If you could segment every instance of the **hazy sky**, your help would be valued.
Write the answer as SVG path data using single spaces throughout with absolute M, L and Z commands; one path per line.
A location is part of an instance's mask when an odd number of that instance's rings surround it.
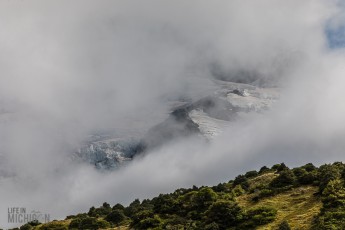
M 127 1 L 12 1 L 0 2 L 0 174 L 0 222 L 0 226 L 7 227 L 7 207 L 25 207 L 52 214 L 52 218 L 62 218 L 69 214 L 88 210 L 91 205 L 97 206 L 106 201 L 112 204 L 119 202 L 126 204 L 136 198 L 145 198 L 195 184 L 215 184 L 229 180 L 238 174 L 266 165 L 282 162 L 295 166 L 311 162 L 316 164 L 343 160 L 345 129 L 344 51 L 343 47 L 344 9 L 340 0 L 279 0 L 147 1 L 143 2 Z M 213 64 L 229 73 L 241 70 L 250 71 L 276 82 L 282 87 L 282 98 L 269 113 L 236 123 L 219 138 L 208 144 L 194 138 L 167 145 L 119 170 L 109 173 L 99 173 L 91 166 L 75 164 L 69 161 L 70 154 L 89 134 L 122 128 L 124 124 L 133 126 L 132 119 L 147 126 L 162 121 L 167 109 L 167 100 L 189 94 L 196 97 L 208 92 Z

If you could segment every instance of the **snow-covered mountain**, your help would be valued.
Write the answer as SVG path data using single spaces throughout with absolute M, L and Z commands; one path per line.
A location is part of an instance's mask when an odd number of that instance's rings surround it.
M 163 145 L 172 140 L 192 135 L 198 135 L 209 140 L 212 140 L 222 133 L 224 129 L 228 127 L 239 119 L 244 119 L 249 113 L 261 113 L 271 108 L 274 103 L 279 97 L 279 88 L 273 87 L 261 87 L 248 84 L 231 82 L 220 80 L 214 80 L 214 89 L 210 94 L 192 102 L 178 102 L 179 106 L 172 107 L 171 112 L 165 120 L 149 129 L 141 138 L 115 138 L 100 137 L 96 140 L 87 141 L 74 155 L 74 159 L 84 161 L 89 163 L 100 169 L 113 169 L 131 161 L 136 155 L 144 153 Z

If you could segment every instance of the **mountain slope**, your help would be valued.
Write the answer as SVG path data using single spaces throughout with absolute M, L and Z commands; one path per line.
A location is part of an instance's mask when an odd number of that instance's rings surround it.
M 211 187 L 207 186 L 177 189 L 174 193 L 160 195 L 151 199 L 146 199 L 142 201 L 136 200 L 126 207 L 116 203 L 112 208 L 107 202 L 98 208 L 93 207 L 86 213 L 68 216 L 65 220 L 52 222 L 44 224 L 36 223 L 26 224 L 21 229 L 137 229 L 248 229 L 344 229 L 345 219 L 345 164 L 338 162 L 323 165 L 318 168 L 309 163 L 301 167 L 290 169 L 282 163 L 268 168 L 264 166 L 258 171 L 250 171 L 231 180 Z
M 139 154 L 148 152 L 173 140 L 181 139 L 187 136 L 197 135 L 210 141 L 220 134 L 234 122 L 240 119 L 246 119 L 247 115 L 252 113 L 259 114 L 269 110 L 279 98 L 279 89 L 275 87 L 265 88 L 246 84 L 217 80 L 213 80 L 214 88 L 211 94 L 202 97 L 192 102 L 181 101 L 173 104 L 179 104 L 179 106 L 171 108 L 171 112 L 165 120 L 152 127 L 143 135 L 139 138 L 135 137 L 124 138 L 100 137 L 97 140 L 88 142 L 74 153 L 74 159 L 90 163 L 99 169 L 112 169 L 120 167 L 124 163 L 126 163 Z

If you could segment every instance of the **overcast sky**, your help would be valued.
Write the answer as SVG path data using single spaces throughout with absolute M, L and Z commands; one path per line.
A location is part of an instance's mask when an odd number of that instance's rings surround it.
M 136 198 L 147 198 L 182 187 L 206 184 L 212 185 L 229 180 L 238 174 L 267 165 L 284 162 L 291 166 L 297 166 L 310 162 L 317 164 L 343 160 L 345 131 L 344 48 L 344 7 L 340 0 L 277 0 L 151 1 L 140 2 L 130 1 L 13 1 L 0 2 L 0 173 L 0 226 L 7 227 L 7 207 L 24 207 L 51 214 L 52 218 L 63 218 L 69 214 L 88 211 L 88 207 L 101 205 L 105 200 L 113 205 L 118 202 L 125 204 Z M 121 169 L 110 173 L 100 173 L 91 166 L 76 164 L 69 161 L 70 154 L 90 134 L 115 130 L 125 124 L 131 125 L 131 119 L 142 122 L 143 127 L 161 122 L 167 111 L 167 99 L 182 97 L 187 92 L 196 97 L 208 91 L 214 63 L 226 72 L 243 70 L 257 73 L 261 77 L 275 81 L 281 88 L 281 98 L 272 110 L 262 115 L 238 122 L 211 143 L 205 143 L 192 137 L 183 141 L 172 143 Z

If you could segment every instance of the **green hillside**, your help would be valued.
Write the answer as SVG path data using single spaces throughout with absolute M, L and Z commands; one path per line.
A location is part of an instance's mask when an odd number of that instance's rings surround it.
M 251 171 L 237 177 L 233 180 L 211 187 L 205 186 L 179 189 L 169 194 L 161 194 L 154 198 L 140 201 L 136 198 L 127 208 L 118 203 L 112 207 L 106 202 L 99 208 L 91 207 L 88 212 L 75 215 L 67 216 L 65 220 L 55 221 L 44 224 L 32 222 L 20 227 L 20 229 L 34 230 L 64 229 L 182 229 L 218 230 L 229 229 L 275 229 L 279 230 L 294 229 L 345 229 L 345 164 L 338 162 L 323 165 L 318 168 L 309 163 L 301 167 L 290 169 L 283 163 L 275 165 L 270 168 L 264 166 L 258 171 Z

